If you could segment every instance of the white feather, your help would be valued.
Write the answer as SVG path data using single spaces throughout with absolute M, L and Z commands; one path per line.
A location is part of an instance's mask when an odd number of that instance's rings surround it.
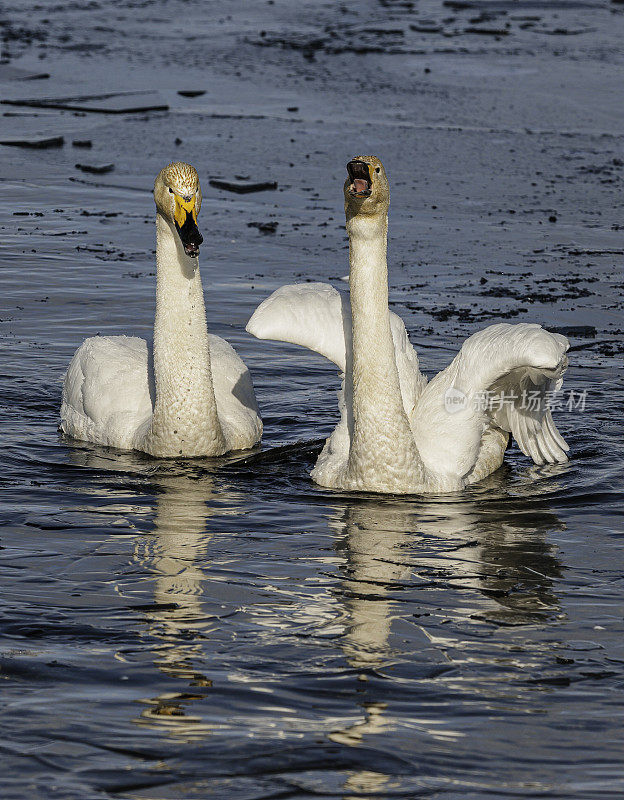
M 281 286 L 259 305 L 246 326 L 246 330 L 257 338 L 286 342 L 303 346 L 324 356 L 338 366 L 341 373 L 345 374 L 350 365 L 352 345 L 351 310 L 349 294 L 324 283 L 307 283 Z M 426 382 L 426 378 L 420 372 L 417 354 L 410 342 L 404 323 L 398 315 L 390 312 L 390 325 L 395 351 L 395 355 L 405 410 L 410 413 Z
M 155 181 L 157 282 L 153 348 L 149 352 L 145 340 L 125 336 L 89 338 L 78 348 L 65 376 L 60 429 L 72 437 L 122 449 L 138 449 L 159 457 L 188 456 L 218 456 L 228 451 L 251 447 L 260 439 L 262 428 L 249 372 L 230 345 L 221 338 L 208 335 L 203 292 L 197 258 L 187 253 L 176 223 L 182 196 L 187 221 L 193 224 L 201 204 L 201 194 L 196 171 L 189 165 L 178 162 L 162 169 Z
M 535 324 L 493 325 L 471 336 L 451 364 L 428 383 L 419 370 L 417 357 L 401 319 L 390 311 L 390 323 L 403 402 L 420 455 L 429 475 L 429 482 L 420 490 L 441 491 L 457 488 L 485 477 L 502 463 L 509 431 L 521 450 L 537 464 L 565 462 L 568 446 L 556 430 L 548 404 L 549 393 L 560 387 L 567 364 L 566 352 L 569 346 L 565 337 L 550 333 Z M 247 325 L 247 330 L 258 338 L 282 341 L 305 346 L 334 362 L 343 374 L 343 383 L 339 398 L 341 420 L 329 439 L 313 473 L 325 475 L 324 486 L 339 476 L 349 455 L 350 442 L 349 415 L 350 391 L 348 377 L 351 359 L 351 308 L 348 296 L 326 284 L 308 283 L 281 287 L 260 304 Z M 454 413 L 449 413 L 446 397 L 451 388 L 462 392 L 466 398 L 465 407 Z M 488 401 L 502 394 L 505 400 L 501 408 L 488 406 Z
M 501 465 L 510 431 L 523 451 L 538 464 L 565 461 L 567 446 L 554 427 L 547 400 L 549 392 L 559 387 L 566 367 L 567 340 L 536 325 L 494 325 L 470 337 L 452 363 L 428 384 L 420 373 L 417 358 L 402 321 L 389 311 L 387 250 L 389 185 L 382 163 L 374 156 L 358 156 L 347 164 L 348 177 L 344 187 L 346 228 L 349 239 L 349 299 L 324 283 L 281 287 L 259 306 L 247 327 L 256 337 L 276 339 L 308 347 L 332 360 L 343 373 L 343 386 L 338 398 L 342 419 L 325 446 L 311 474 L 316 482 L 326 487 L 392 493 L 456 491 L 487 476 Z M 503 402 L 489 403 L 497 395 Z
M 147 345 L 144 339 L 122 336 L 99 336 L 86 339 L 78 349 L 71 361 L 65 377 L 61 410 L 61 430 L 74 438 L 123 449 L 133 449 L 139 429 L 151 419 L 152 409 Z
M 74 355 L 65 376 L 61 412 L 61 430 L 71 437 L 121 449 L 141 449 L 140 445 L 152 418 L 154 390 L 154 380 L 146 341 L 140 338 L 123 336 L 97 336 L 85 340 Z M 250 374 L 246 366 L 229 343 L 220 337 L 209 334 L 213 384 L 219 419 L 230 450 L 244 449 L 260 439 L 262 428 Z

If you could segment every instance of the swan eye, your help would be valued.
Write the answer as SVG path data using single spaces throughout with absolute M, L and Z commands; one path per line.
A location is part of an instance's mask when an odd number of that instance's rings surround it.
M 380 173 L 380 167 L 377 167 L 375 170 L 376 173 Z
M 169 187 L 169 193 L 173 194 L 173 192 L 172 188 Z

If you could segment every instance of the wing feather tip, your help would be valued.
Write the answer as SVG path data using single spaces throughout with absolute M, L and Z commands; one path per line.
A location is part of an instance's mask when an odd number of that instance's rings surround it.
M 560 334 L 552 333 L 540 327 L 539 332 L 539 343 L 536 343 L 535 349 L 532 355 L 534 368 L 552 370 L 563 370 L 567 365 L 567 359 L 566 354 L 570 345 L 568 339 L 564 336 Z

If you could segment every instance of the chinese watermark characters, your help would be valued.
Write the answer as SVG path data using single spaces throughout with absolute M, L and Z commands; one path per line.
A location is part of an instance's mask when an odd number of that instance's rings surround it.
M 507 406 L 512 406 L 518 410 L 537 413 L 549 410 L 554 411 L 581 412 L 585 411 L 587 399 L 587 388 L 581 391 L 572 389 L 565 392 L 553 390 L 535 390 L 509 391 L 487 390 L 469 395 L 458 389 L 452 387 L 447 390 L 444 397 L 445 410 L 451 414 L 457 413 L 470 407 L 476 411 L 491 412 L 503 409 Z

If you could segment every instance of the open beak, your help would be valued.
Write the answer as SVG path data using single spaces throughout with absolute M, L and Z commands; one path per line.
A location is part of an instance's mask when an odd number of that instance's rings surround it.
M 351 183 L 348 190 L 351 195 L 357 197 L 369 197 L 372 191 L 371 187 L 372 183 L 370 174 L 369 165 L 362 161 L 356 160 L 352 160 L 347 165 L 347 169 Z
M 175 225 L 183 245 L 186 254 L 191 257 L 197 257 L 199 253 L 199 246 L 203 243 L 203 238 L 198 229 L 197 224 L 197 218 L 196 195 L 189 198 L 179 196 L 175 194 L 175 209 L 174 213 Z

